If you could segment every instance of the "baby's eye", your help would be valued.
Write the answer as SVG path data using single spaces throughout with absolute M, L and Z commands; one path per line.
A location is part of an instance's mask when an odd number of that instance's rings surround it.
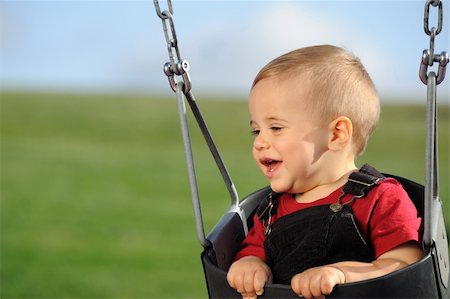
M 261 131 L 257 129 L 253 129 L 252 131 L 251 129 L 251 135 L 256 136 L 258 136 L 260 132 Z
M 281 127 L 274 126 L 270 127 L 270 131 L 271 130 L 274 132 L 278 132 L 282 130 L 282 127 Z

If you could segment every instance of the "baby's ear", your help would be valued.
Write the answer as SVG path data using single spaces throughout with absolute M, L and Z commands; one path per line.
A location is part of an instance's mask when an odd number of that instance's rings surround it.
M 329 136 L 328 145 L 331 150 L 336 151 L 341 150 L 350 144 L 352 139 L 353 127 L 351 120 L 347 117 L 341 116 L 333 120 L 329 125 Z

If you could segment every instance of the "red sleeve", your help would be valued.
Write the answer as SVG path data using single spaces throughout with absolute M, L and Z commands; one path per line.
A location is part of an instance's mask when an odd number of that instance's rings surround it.
M 409 241 L 419 241 L 420 237 L 419 232 L 421 220 L 414 205 L 406 192 L 398 182 L 391 184 L 385 184 L 386 188 L 381 191 L 378 199 L 372 211 L 369 224 L 370 230 L 370 238 L 375 251 L 375 257 L 377 258 L 381 255 L 394 248 Z
M 257 214 L 254 217 L 254 225 L 251 229 L 241 245 L 241 249 L 235 257 L 235 261 L 239 259 L 246 256 L 258 256 L 261 260 L 265 261 L 264 240 L 265 242 L 264 229 L 262 223 L 258 219 Z

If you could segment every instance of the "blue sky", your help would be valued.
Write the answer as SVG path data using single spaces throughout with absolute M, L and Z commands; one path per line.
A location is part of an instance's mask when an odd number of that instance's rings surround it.
M 244 98 L 257 71 L 271 59 L 285 52 L 299 47 L 326 43 L 341 46 L 355 53 L 365 64 L 384 100 L 393 97 L 406 101 L 423 101 L 426 94 L 426 88 L 417 77 L 422 51 L 429 47 L 429 39 L 423 30 L 424 1 L 196 1 L 174 0 L 174 17 L 181 55 L 190 62 L 195 94 L 239 95 Z M 153 93 L 170 95 L 171 91 L 161 68 L 168 58 L 161 22 L 156 15 L 152 1 L 22 1 L 2 0 L 0 4 L 0 67 L 1 89 L 52 90 L 61 91 L 123 93 Z M 449 33 L 450 3 L 444 1 L 444 21 L 442 33 L 436 37 L 435 52 L 450 51 Z M 450 92 L 450 72 L 438 90 L 439 98 L 448 103 Z M 432 8 L 430 24 L 436 25 L 437 10 Z M 161 6 L 166 9 L 166 1 L 160 0 Z

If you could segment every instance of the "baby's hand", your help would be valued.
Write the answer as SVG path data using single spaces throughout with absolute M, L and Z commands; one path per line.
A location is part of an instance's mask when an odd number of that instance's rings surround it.
M 264 286 L 266 282 L 270 282 L 272 278 L 272 274 L 270 269 L 260 258 L 253 256 L 248 256 L 240 259 L 232 264 L 228 272 L 227 277 L 228 283 L 241 294 L 244 299 L 250 299 L 257 298 L 258 295 L 262 295 L 264 291 Z
M 311 268 L 305 271 L 294 276 L 291 281 L 291 286 L 294 292 L 300 296 L 307 298 L 324 298 L 324 295 L 330 294 L 336 284 L 345 283 L 345 273 L 338 268 L 331 265 L 327 265 L 325 266 Z

